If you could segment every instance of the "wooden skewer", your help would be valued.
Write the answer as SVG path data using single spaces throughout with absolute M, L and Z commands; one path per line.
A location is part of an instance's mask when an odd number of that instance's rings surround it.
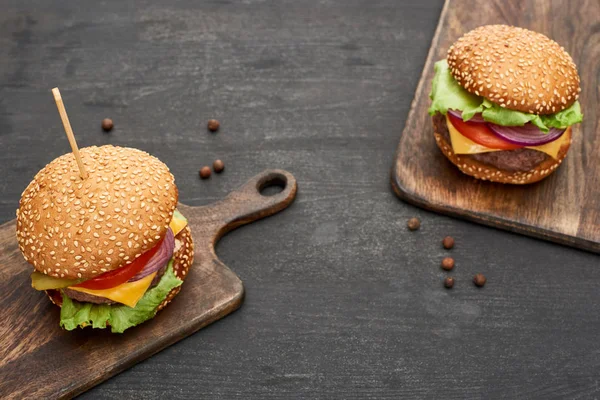
M 66 111 L 60 92 L 58 88 L 53 88 L 52 91 L 66 134 L 79 168 L 81 178 L 86 179 L 88 175 L 86 171 L 81 157 L 79 151 Z

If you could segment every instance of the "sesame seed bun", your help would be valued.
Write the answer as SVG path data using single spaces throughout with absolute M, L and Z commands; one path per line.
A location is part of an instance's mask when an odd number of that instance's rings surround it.
M 578 99 L 580 88 L 580 80 L 575 64 L 563 47 L 542 34 L 521 28 L 504 25 L 490 25 L 480 27 L 467 33 L 451 46 L 448 51 L 447 60 L 452 74 L 461 86 L 471 93 L 484 97 L 500 106 L 519 111 L 536 114 L 553 114 L 569 107 Z
M 176 241 L 176 250 L 173 255 L 174 262 L 173 265 L 173 269 L 176 276 L 184 282 L 191 266 L 194 260 L 194 246 L 189 226 L 187 226 L 175 237 Z M 157 307 L 157 312 L 161 310 L 168 305 L 171 301 L 179 292 L 182 286 L 181 285 L 171 290 L 163 302 Z M 46 293 L 51 301 L 51 302 L 60 307 L 62 304 L 62 298 L 60 290 L 47 290 Z
M 568 139 L 561 147 L 558 154 L 558 159 L 548 157 L 543 161 L 531 169 L 524 171 L 510 171 L 504 170 L 488 165 L 477 160 L 468 155 L 458 155 L 454 153 L 452 146 L 445 138 L 443 134 L 439 132 L 434 132 L 436 143 L 445 156 L 464 173 L 478 179 L 501 183 L 516 184 L 530 184 L 541 180 L 550 175 L 562 162 L 566 156 L 571 142 L 571 128 L 569 127 L 563 135 L 568 135 Z
M 37 173 L 22 195 L 17 213 L 17 238 L 23 255 L 39 272 L 56 277 L 72 279 L 88 279 L 131 263 L 137 257 L 154 246 L 165 234 L 177 203 L 178 193 L 173 176 L 166 165 L 156 158 L 140 150 L 109 145 L 100 147 L 90 147 L 79 149 L 89 177 L 82 180 L 72 152 L 58 157 Z

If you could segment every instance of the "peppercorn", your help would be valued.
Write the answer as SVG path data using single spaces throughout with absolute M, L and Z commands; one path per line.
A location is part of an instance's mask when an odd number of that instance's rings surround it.
M 483 274 L 479 273 L 479 274 L 474 275 L 473 279 L 473 283 L 477 286 L 479 287 L 483 287 L 485 284 L 487 280 L 485 276 Z
M 112 119 L 106 118 L 104 120 L 103 118 L 101 125 L 103 130 L 107 132 L 111 131 L 112 130 L 114 125 Z
M 215 132 L 219 129 L 220 125 L 219 121 L 215 119 L 210 119 L 208 122 L 207 126 L 208 128 L 211 132 Z
M 447 249 L 452 249 L 454 245 L 454 240 L 451 236 L 447 236 L 443 239 L 442 243 L 444 248 Z
M 223 171 L 224 169 L 224 164 L 222 160 L 218 159 L 213 162 L 213 170 L 217 173 L 219 173 Z
M 211 171 L 209 167 L 207 166 L 205 166 L 200 169 L 199 174 L 201 179 L 207 179 L 210 177 L 211 173 Z
M 443 270 L 449 271 L 453 269 L 455 264 L 454 259 L 450 257 L 445 257 L 442 261 L 441 266 Z
M 444 280 L 444 286 L 449 289 L 453 287 L 455 282 L 455 279 L 452 277 L 446 277 Z
M 409 230 L 414 231 L 419 229 L 420 227 L 420 221 L 418 218 L 414 217 L 410 219 L 409 220 L 407 224 Z

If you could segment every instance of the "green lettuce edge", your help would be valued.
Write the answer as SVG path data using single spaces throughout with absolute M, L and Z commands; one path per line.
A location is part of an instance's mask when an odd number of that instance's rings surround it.
M 446 116 L 448 109 L 460 110 L 464 121 L 468 121 L 476 114 L 481 113 L 485 121 L 504 126 L 522 126 L 530 122 L 544 132 L 548 132 L 550 128 L 564 128 L 579 123 L 584 119 L 578 100 L 568 108 L 557 113 L 549 115 L 538 115 L 507 109 L 484 98 L 470 93 L 458 84 L 451 73 L 446 60 L 444 59 L 435 63 L 434 67 L 435 75 L 432 82 L 432 89 L 429 95 L 432 101 L 429 111 L 430 116 L 438 112 Z
M 97 304 L 75 301 L 62 293 L 62 304 L 60 316 L 60 326 L 69 331 L 73 330 L 79 327 L 83 328 L 89 326 L 102 329 L 106 328 L 109 322 L 112 333 L 122 333 L 127 329 L 142 323 L 156 316 L 156 309 L 165 299 L 171 290 L 179 286 L 184 282 L 175 275 L 173 268 L 173 259 L 171 259 L 165 272 L 156 286 L 148 290 L 133 308 L 120 304 Z

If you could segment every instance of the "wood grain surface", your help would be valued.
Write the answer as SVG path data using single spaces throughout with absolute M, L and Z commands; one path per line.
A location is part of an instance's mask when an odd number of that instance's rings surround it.
M 221 238 L 216 249 L 220 259 L 244 281 L 244 307 L 80 395 L 81 399 L 323 399 L 586 399 L 599 397 L 600 268 L 598 255 L 431 212 L 397 199 L 389 184 L 390 168 L 444 3 L 440 0 L 217 0 L 129 1 L 0 0 L 0 222 L 12 221 L 21 193 L 37 171 L 54 158 L 70 151 L 49 89 L 59 85 L 80 147 L 108 143 L 144 149 L 164 161 L 175 175 L 182 203 L 199 207 L 218 201 L 258 172 L 276 165 L 294 174 L 300 188 L 293 206 L 274 217 L 254 222 Z M 454 289 L 445 290 L 440 262 L 448 254 L 456 260 Z M 198 179 L 198 169 L 218 158 L 225 162 L 225 171 L 206 180 Z M 484 289 L 474 288 L 469 279 L 479 271 L 489 279 Z M 405 228 L 408 218 L 420 217 L 422 228 L 414 233 Z M 222 128 L 214 135 L 205 129 L 209 118 L 218 118 Z M 454 236 L 457 245 L 448 253 L 440 244 L 445 235 Z M 99 126 L 104 117 L 112 118 L 116 127 L 106 135 Z M 41 353 L 35 357 L 38 364 L 57 363 Z
M 85 329 L 68 332 L 59 327 L 59 308 L 50 303 L 45 294 L 31 289 L 31 266 L 23 259 L 15 239 L 15 220 L 0 226 L 0 292 L 4 294 L 0 303 L 0 323 L 2 340 L 0 350 L 0 394 L 3 399 L 40 398 L 70 398 L 144 359 L 239 308 L 245 295 L 241 280 L 219 260 L 214 250 L 215 244 L 224 234 L 237 227 L 271 215 L 289 206 L 296 196 L 297 186 L 295 179 L 289 172 L 278 170 L 267 170 L 251 179 L 241 188 L 231 193 L 224 199 L 208 206 L 194 207 L 179 204 L 178 208 L 188 219 L 194 241 L 194 261 L 179 295 L 153 319 L 121 334 L 113 334 L 108 330 Z M 282 187 L 281 191 L 270 196 L 261 194 L 262 189 L 274 185 Z
M 600 100 L 597 78 L 600 67 L 600 43 L 598 19 L 600 12 L 600 1 L 579 1 L 575 7 L 571 1 L 550 1 L 542 0 L 525 2 L 496 0 L 488 1 L 447 0 L 445 4 L 397 151 L 391 177 L 393 187 L 398 196 L 414 204 L 435 211 L 600 253 L 600 154 L 598 150 L 600 142 L 600 114 L 597 105 Z M 581 102 L 584 115 L 584 123 L 573 126 L 573 141 L 566 160 L 557 171 L 539 183 L 521 186 L 507 185 L 479 181 L 464 175 L 448 161 L 436 147 L 431 119 L 427 112 L 430 104 L 429 94 L 434 73 L 433 66 L 435 62 L 445 57 L 448 49 L 460 36 L 478 26 L 499 23 L 520 26 L 542 33 L 555 40 L 569 52 L 578 67 L 582 83 Z

